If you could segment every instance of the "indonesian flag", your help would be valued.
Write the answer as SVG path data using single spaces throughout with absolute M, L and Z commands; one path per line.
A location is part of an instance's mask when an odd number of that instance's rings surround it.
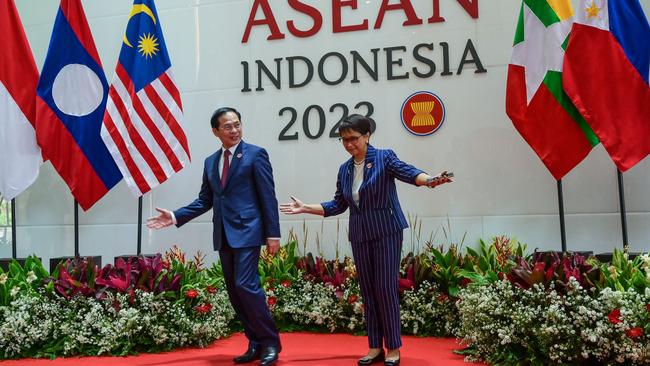
M 581 162 L 598 142 L 596 136 L 564 92 L 562 85 L 562 72 L 565 43 L 572 25 L 573 13 L 569 0 L 523 0 L 514 42 L 512 59 L 508 69 L 506 97 L 506 112 L 521 135 L 533 149 L 556 180 L 560 179 Z
M 36 88 L 39 76 L 33 57 L 13 0 L 0 1 L 0 48 L 2 52 L 0 56 L 0 192 L 6 199 L 12 199 L 21 193 L 36 180 L 42 160 L 40 149 L 37 144 L 34 127 L 35 113 Z
M 626 171 L 650 154 L 650 89 L 648 85 L 648 76 L 650 64 L 650 27 L 638 0 L 617 0 L 613 1 L 599 0 L 582 0 L 572 29 L 564 63 L 565 71 L 563 78 L 565 90 L 595 132 L 620 171 Z

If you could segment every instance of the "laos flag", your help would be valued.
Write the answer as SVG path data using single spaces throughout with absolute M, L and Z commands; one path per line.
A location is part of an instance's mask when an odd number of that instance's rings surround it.
M 650 88 L 648 82 L 650 63 L 650 27 L 639 0 L 581 0 L 566 49 L 564 61 L 563 86 L 565 91 L 597 136 L 620 171 L 626 171 L 650 154 Z
M 69 187 L 73 195 L 83 209 L 87 210 L 122 179 L 122 175 L 102 139 L 100 133 L 107 99 L 108 85 L 80 0 L 62 0 L 56 17 L 48 50 L 37 87 L 36 128 L 36 136 L 45 159 L 49 160 Z

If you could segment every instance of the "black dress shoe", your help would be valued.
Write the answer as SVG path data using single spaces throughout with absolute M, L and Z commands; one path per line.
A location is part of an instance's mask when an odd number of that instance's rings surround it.
M 375 357 L 371 358 L 367 356 L 366 356 L 362 358 L 357 361 L 357 364 L 361 366 L 374 364 L 375 363 L 380 362 L 384 360 L 385 356 L 384 350 L 382 349 Z
M 242 355 L 234 358 L 233 360 L 235 364 L 238 364 L 249 363 L 255 360 L 260 359 L 261 351 L 261 346 L 257 345 L 249 345 L 249 346 L 246 352 Z
M 277 362 L 281 348 L 274 346 L 267 346 L 262 349 L 260 356 L 260 366 L 268 366 L 273 365 Z

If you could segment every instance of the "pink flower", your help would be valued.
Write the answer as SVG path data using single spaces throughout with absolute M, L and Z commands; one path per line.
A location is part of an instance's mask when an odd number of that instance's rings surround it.
M 639 327 L 634 327 L 636 328 L 632 328 L 626 331 L 626 335 L 630 338 L 635 339 L 641 337 L 643 334 L 643 329 Z
M 197 290 L 193 289 L 190 289 L 185 292 L 185 296 L 188 298 L 193 299 L 197 297 L 198 297 L 199 294 Z
M 611 311 L 608 316 L 609 322 L 613 324 L 617 324 L 621 322 L 621 314 L 620 309 L 615 309 Z

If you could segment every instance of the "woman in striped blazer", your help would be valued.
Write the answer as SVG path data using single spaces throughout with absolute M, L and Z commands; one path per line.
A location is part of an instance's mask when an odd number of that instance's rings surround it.
M 403 231 L 408 225 L 397 197 L 395 179 L 415 185 L 433 187 L 452 180 L 443 173 L 435 178 L 398 159 L 393 150 L 375 149 L 369 142 L 373 121 L 369 118 L 354 113 L 342 121 L 338 128 L 344 148 L 353 156 L 341 165 L 338 173 L 337 188 L 333 200 L 317 204 L 305 204 L 292 196 L 292 202 L 280 205 L 281 212 L 288 214 L 308 213 L 321 215 L 326 217 L 341 214 L 349 208 L 349 237 L 358 274 L 364 303 L 366 325 L 369 341 L 369 353 L 357 361 L 359 365 L 368 365 L 383 361 L 385 365 L 397 365 L 401 362 L 399 350 L 401 346 L 398 281 L 403 235 Z

